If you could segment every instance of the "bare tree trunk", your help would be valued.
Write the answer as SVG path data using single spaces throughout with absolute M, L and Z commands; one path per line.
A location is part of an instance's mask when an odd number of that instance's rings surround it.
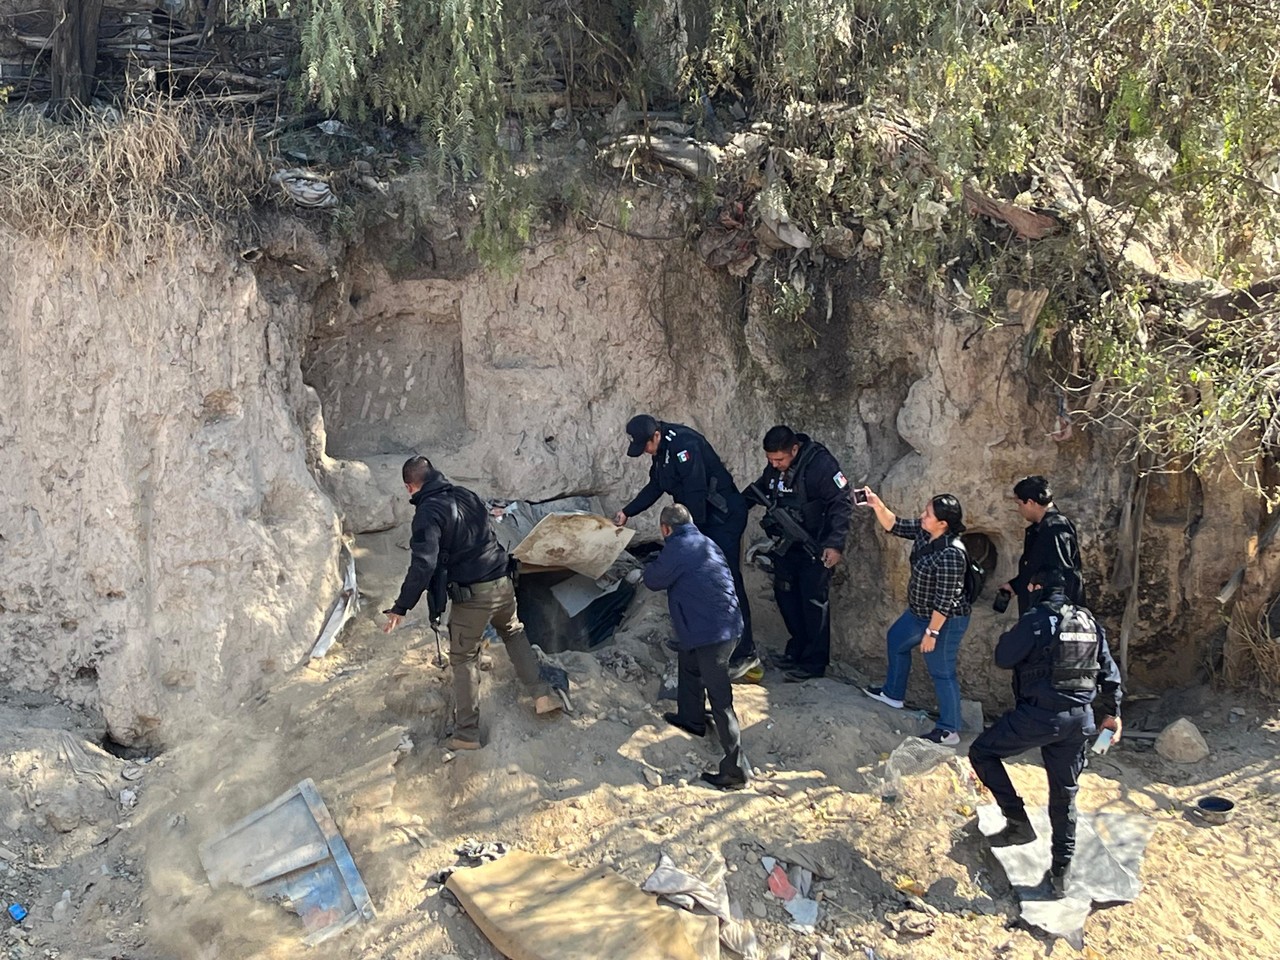
M 51 69 L 54 113 L 58 116 L 66 116 L 76 108 L 88 104 L 91 99 L 96 68 L 99 24 L 104 0 L 57 0 L 59 18 L 54 30 Z

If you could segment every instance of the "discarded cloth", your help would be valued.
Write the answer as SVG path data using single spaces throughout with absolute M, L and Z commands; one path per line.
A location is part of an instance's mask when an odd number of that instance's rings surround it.
M 430 881 L 439 884 L 444 884 L 457 869 L 477 867 L 484 863 L 495 861 L 506 855 L 511 847 L 504 841 L 479 841 L 468 837 L 455 851 L 460 861 L 451 866 L 436 871 L 428 877 Z
M 720 940 L 725 946 L 749 960 L 755 960 L 759 953 L 759 945 L 750 922 L 744 919 L 741 910 L 730 901 L 725 878 L 725 866 L 723 860 L 713 857 L 705 871 L 711 879 L 705 881 L 691 873 L 677 868 L 667 853 L 661 853 L 653 871 L 640 887 L 643 891 L 655 894 L 685 909 L 691 910 L 698 904 L 720 920 Z

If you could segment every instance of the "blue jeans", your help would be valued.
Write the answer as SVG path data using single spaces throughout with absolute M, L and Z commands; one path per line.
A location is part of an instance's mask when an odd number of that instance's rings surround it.
M 959 733 L 961 726 L 960 692 L 956 671 L 956 664 L 960 643 L 969 623 L 969 616 L 947 618 L 931 652 L 923 654 L 926 665 L 933 680 L 939 708 L 938 728 Z M 917 616 L 908 608 L 890 628 L 887 634 L 888 673 L 883 689 L 886 695 L 897 700 L 905 699 L 912 659 L 912 651 L 921 644 L 930 619 Z

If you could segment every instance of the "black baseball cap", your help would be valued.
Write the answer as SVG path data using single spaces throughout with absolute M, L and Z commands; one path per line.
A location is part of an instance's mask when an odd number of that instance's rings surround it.
M 626 432 L 631 440 L 627 450 L 627 456 L 633 458 L 638 457 L 643 453 L 645 447 L 659 427 L 658 421 L 651 416 L 642 414 L 634 416 L 626 425 Z

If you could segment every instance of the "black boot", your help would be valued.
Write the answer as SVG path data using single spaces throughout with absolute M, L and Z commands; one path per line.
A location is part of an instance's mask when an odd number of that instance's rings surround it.
M 663 713 L 664 720 L 669 724 L 696 737 L 702 737 L 707 735 L 710 725 L 707 721 L 710 715 L 705 716 L 703 725 L 699 727 L 674 712 Z
M 700 774 L 700 779 L 710 785 L 718 789 L 727 791 L 744 789 L 748 781 L 743 777 L 737 777 L 709 771 Z
M 989 836 L 988 839 L 992 847 L 1002 847 L 1020 845 L 1035 841 L 1037 834 L 1024 813 L 1021 817 L 1015 815 L 1011 816 L 1006 815 L 1006 825 L 998 832 Z
M 1037 888 L 1037 899 L 1054 900 L 1060 900 L 1066 897 L 1067 876 L 1069 864 L 1053 864 L 1045 873 Z

